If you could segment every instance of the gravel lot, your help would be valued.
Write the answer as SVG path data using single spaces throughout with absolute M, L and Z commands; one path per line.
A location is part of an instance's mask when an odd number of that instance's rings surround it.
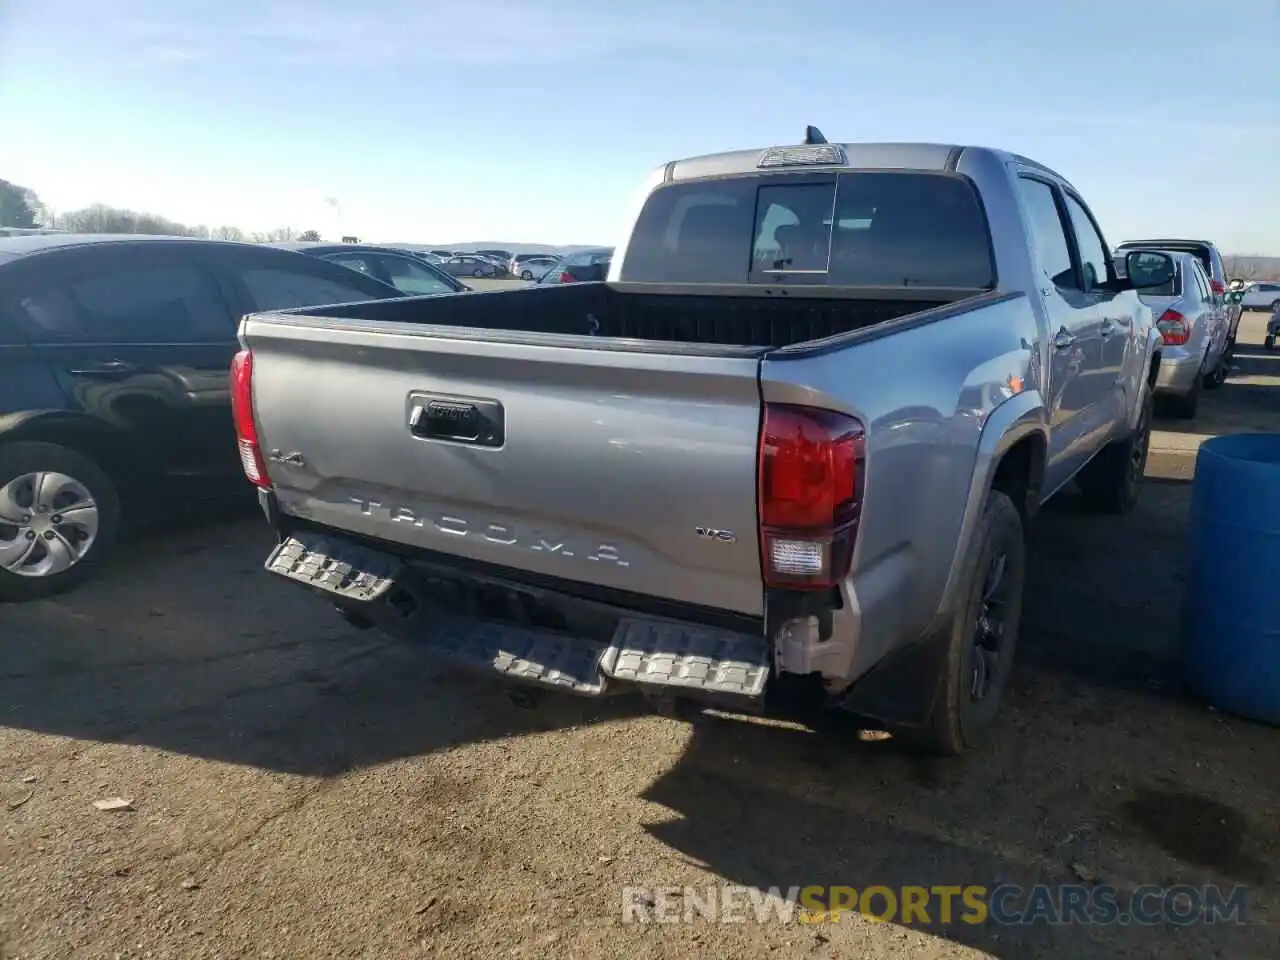
M 716 957 L 1279 957 L 1280 774 L 1275 731 L 1225 717 L 1183 697 L 1172 665 L 1193 449 L 1205 434 L 1280 427 L 1280 359 L 1244 347 L 1237 376 L 1204 401 L 1202 417 L 1177 432 L 1160 423 L 1141 511 L 1121 524 L 1085 515 L 1066 497 L 1036 522 L 1021 662 L 1012 703 L 990 749 L 960 762 L 926 761 L 837 724 L 824 731 L 707 716 L 693 723 L 646 714 L 630 702 L 551 701 L 535 712 L 518 709 L 490 684 L 442 670 L 410 651 L 345 627 L 322 603 L 261 572 L 271 535 L 256 515 L 155 536 L 125 547 L 105 578 L 64 599 L 0 609 L 0 938 L 13 958 L 407 958 L 431 956 Z M 623 925 L 620 887 L 629 884 L 705 885 L 1058 883 L 1097 879 L 1125 890 L 1144 883 L 1249 885 L 1251 924 L 1209 927 L 896 926 L 855 916 L 835 925 Z M 94 800 L 126 797 L 133 810 L 101 813 Z M 1260 342 L 1262 315 L 1246 315 L 1244 339 Z

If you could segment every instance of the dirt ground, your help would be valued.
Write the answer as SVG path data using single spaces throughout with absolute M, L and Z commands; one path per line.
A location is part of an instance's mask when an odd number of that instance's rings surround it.
M 551 700 L 535 712 L 516 708 L 492 684 L 442 670 L 410 650 L 346 628 L 321 602 L 261 572 L 271 535 L 257 516 L 166 534 L 128 545 L 102 580 L 60 600 L 0 608 L 0 935 L 10 958 L 107 958 L 724 957 L 1271 958 L 1279 956 L 1280 771 L 1275 730 L 1226 717 L 1184 697 L 1173 661 L 1193 448 L 1206 434 L 1280 427 L 1280 359 L 1245 346 L 1236 375 L 1180 430 L 1161 422 L 1141 510 L 1121 523 L 1085 515 L 1066 497 L 1035 524 L 1021 664 L 1001 728 L 988 749 L 958 762 L 925 761 L 838 724 L 824 731 L 709 716 L 692 723 L 649 714 L 630 701 Z M 1250 923 L 1207 926 L 897 925 L 849 915 L 836 924 L 623 924 L 620 888 L 627 885 L 984 884 L 1062 883 L 1247 885 Z M 94 800 L 125 797 L 134 809 L 103 813 Z M 1246 315 L 1245 338 L 1260 341 L 1261 315 Z

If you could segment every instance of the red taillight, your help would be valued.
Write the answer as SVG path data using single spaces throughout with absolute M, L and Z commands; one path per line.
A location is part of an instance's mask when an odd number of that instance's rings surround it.
M 570 283 L 575 282 L 575 277 L 571 274 L 567 272 L 561 272 L 558 279 L 558 283 Z
M 1191 332 L 1184 316 L 1175 310 L 1168 309 L 1161 316 L 1157 322 L 1157 327 L 1161 334 L 1165 344 L 1174 345 L 1184 345 L 1189 341 Z
M 759 448 L 758 494 L 763 575 L 766 585 L 794 589 L 826 589 L 840 582 L 850 570 L 860 510 L 865 443 L 863 427 L 856 419 L 833 411 L 794 405 L 766 404 Z
M 1223 294 L 1226 290 L 1225 284 L 1221 281 L 1215 280 L 1211 280 L 1211 289 L 1214 294 Z
M 247 479 L 260 489 L 270 489 L 271 485 L 259 444 L 253 408 L 252 379 L 253 359 L 250 350 L 241 350 L 235 355 L 231 367 L 231 403 L 240 459 Z

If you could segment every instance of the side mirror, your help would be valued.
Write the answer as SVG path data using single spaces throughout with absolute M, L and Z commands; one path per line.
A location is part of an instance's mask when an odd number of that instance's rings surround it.
M 1167 254 L 1155 251 L 1138 250 L 1128 252 L 1124 259 L 1125 273 L 1132 288 L 1138 290 L 1158 287 L 1168 283 L 1175 277 L 1176 269 L 1172 257 Z
M 1238 304 L 1242 302 L 1244 295 L 1242 291 L 1232 291 L 1227 294 L 1227 302 L 1234 304 Z

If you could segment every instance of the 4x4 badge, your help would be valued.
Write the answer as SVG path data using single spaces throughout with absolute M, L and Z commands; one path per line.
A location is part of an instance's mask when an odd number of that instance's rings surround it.
M 278 464 L 288 465 L 298 467 L 306 467 L 306 462 L 301 453 L 297 452 L 293 452 L 286 454 L 278 449 L 271 449 L 267 455 L 267 459 Z

